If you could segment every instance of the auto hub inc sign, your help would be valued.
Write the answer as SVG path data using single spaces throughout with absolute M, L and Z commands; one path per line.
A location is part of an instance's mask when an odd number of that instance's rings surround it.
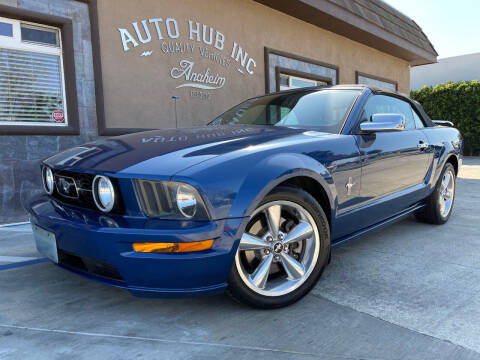
M 175 65 L 166 69 L 169 77 L 176 80 L 176 88 L 192 88 L 190 95 L 206 99 L 211 99 L 210 91 L 222 89 L 227 82 L 228 70 L 234 68 L 239 76 L 248 77 L 254 74 L 257 64 L 255 60 L 242 45 L 234 41 L 229 41 L 223 33 L 211 26 L 190 20 L 186 20 L 181 22 L 174 18 L 165 18 L 156 17 L 130 23 L 128 27 L 118 28 L 122 47 L 125 53 L 140 46 L 145 48 L 139 53 L 139 57 L 166 56 L 179 58 Z M 207 66 L 196 63 L 200 59 L 207 59 L 211 65 Z

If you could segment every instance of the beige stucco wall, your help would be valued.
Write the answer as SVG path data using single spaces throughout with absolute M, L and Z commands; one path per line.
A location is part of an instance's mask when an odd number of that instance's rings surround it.
M 177 105 L 178 122 L 180 127 L 204 124 L 228 108 L 249 97 L 265 93 L 264 46 L 339 66 L 340 83 L 355 83 L 355 70 L 398 81 L 400 92 L 409 92 L 409 67 L 407 62 L 319 28 L 249 0 L 184 0 L 180 1 L 162 0 L 98 0 L 100 44 L 106 123 L 107 127 L 147 128 L 152 127 L 175 127 L 174 96 L 178 96 Z M 183 76 L 175 79 L 171 75 L 172 69 L 180 67 L 180 60 L 194 62 L 193 71 L 202 74 L 209 68 L 212 81 L 217 74 L 225 79 L 223 86 L 218 89 L 210 90 L 179 86 L 193 83 Z M 189 38 L 189 20 L 200 23 L 200 39 L 202 35 L 202 24 L 207 25 L 207 41 L 210 27 L 214 28 L 212 46 Z M 228 60 L 230 65 L 219 64 L 201 55 L 199 47 L 208 48 Z M 152 39 L 144 44 L 139 40 L 132 23 L 136 21 L 141 33 L 145 37 L 141 20 L 145 20 Z M 235 43 L 248 53 L 243 66 L 230 56 Z M 185 53 L 164 53 L 165 46 L 175 42 L 193 49 Z M 178 26 L 178 38 L 169 38 L 166 23 L 168 18 L 175 19 Z M 221 51 L 214 48 L 216 30 L 223 34 L 223 47 Z M 162 18 L 156 21 L 163 39 L 159 39 L 154 22 L 148 20 Z M 176 36 L 173 20 L 169 20 L 171 35 Z M 124 50 L 120 29 L 125 29 L 123 39 L 128 50 Z M 207 99 L 197 98 L 199 90 Z M 182 73 L 174 70 L 174 76 Z

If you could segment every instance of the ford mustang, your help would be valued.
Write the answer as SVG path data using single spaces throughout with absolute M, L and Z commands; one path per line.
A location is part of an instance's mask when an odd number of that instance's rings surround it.
M 37 249 L 61 267 L 95 280 L 129 290 L 133 295 L 175 297 L 215 294 L 226 291 L 237 300 L 254 307 L 273 308 L 288 305 L 304 296 L 316 283 L 331 258 L 331 248 L 413 214 L 420 220 L 433 224 L 444 224 L 449 218 L 453 209 L 456 176 L 462 161 L 462 138 L 457 130 L 445 122 L 433 122 L 418 103 L 398 93 L 361 85 L 338 86 L 298 89 L 252 98 L 227 111 L 204 127 L 147 131 L 100 140 L 61 152 L 42 161 L 41 169 L 45 193 L 32 199 L 28 206 Z

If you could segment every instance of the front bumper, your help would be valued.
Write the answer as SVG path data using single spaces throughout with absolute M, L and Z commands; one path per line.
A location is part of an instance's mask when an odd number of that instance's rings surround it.
M 59 257 L 60 266 L 97 281 L 129 290 L 133 294 L 139 296 L 177 297 L 216 294 L 225 290 L 240 236 L 239 231 L 245 219 L 241 218 L 204 222 L 195 222 L 160 220 L 123 216 L 111 216 L 92 210 L 76 207 L 62 203 L 44 194 L 33 199 L 27 208 L 32 223 L 48 231 L 55 233 Z M 133 251 L 132 242 L 181 242 L 198 241 L 214 239 L 213 247 L 207 251 L 184 253 L 138 253 Z

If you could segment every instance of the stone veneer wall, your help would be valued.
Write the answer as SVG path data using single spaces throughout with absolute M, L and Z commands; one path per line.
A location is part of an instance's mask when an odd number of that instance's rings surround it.
M 41 160 L 61 150 L 95 139 L 98 135 L 95 102 L 95 87 L 93 71 L 92 52 L 90 26 L 88 7 L 86 3 L 73 0 L 0 0 L 0 4 L 28 10 L 72 19 L 73 24 L 74 52 L 79 119 L 80 136 L 28 136 L 2 135 L 0 127 L 0 223 L 18 222 L 28 219 L 24 206 L 25 202 L 35 194 L 42 191 L 41 177 L 39 164 Z

